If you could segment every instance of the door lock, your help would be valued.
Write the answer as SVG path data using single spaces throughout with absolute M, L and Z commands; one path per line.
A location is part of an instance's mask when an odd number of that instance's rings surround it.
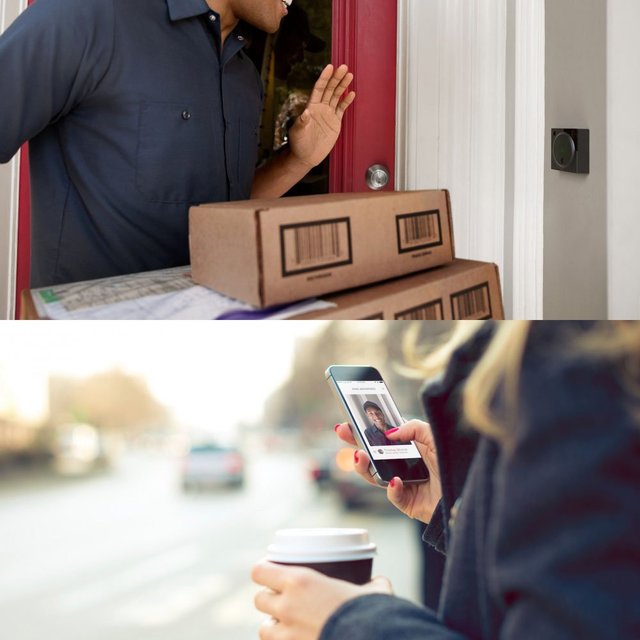
M 381 190 L 390 182 L 390 175 L 389 170 L 386 166 L 379 164 L 374 164 L 367 169 L 366 178 L 367 186 L 372 190 Z

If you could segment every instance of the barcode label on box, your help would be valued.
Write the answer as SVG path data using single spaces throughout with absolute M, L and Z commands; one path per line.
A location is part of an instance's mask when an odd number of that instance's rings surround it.
M 401 215 L 396 216 L 396 220 L 398 247 L 399 253 L 405 253 L 427 248 L 443 245 L 442 234 L 441 219 L 439 210 L 428 211 Z
M 352 250 L 350 222 L 349 218 L 334 219 L 280 226 L 282 265 L 282 271 L 283 277 L 351 264 L 352 260 Z
M 395 314 L 395 320 L 441 320 L 444 318 L 443 305 L 442 300 L 438 299 L 429 303 L 406 310 Z
M 453 319 L 488 319 L 492 318 L 492 313 L 489 284 L 487 282 L 451 295 L 452 313 Z

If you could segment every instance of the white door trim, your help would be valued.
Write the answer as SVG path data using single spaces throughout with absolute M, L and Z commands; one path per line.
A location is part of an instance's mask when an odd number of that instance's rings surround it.
M 496 262 L 502 271 L 504 264 L 504 218 L 506 5 L 504 0 L 399 0 L 398 105 L 398 185 L 405 189 L 446 188 L 451 192 L 456 250 L 458 257 Z
M 504 0 L 438 0 L 439 118 L 438 185 L 451 191 L 456 250 L 458 257 L 496 262 L 503 273 L 504 259 L 505 75 L 506 9 Z M 429 62 L 421 56 L 420 65 Z
M 0 319 L 12 319 L 15 314 L 17 255 L 19 188 L 20 152 L 8 163 L 0 166 Z M 26 6 L 26 0 L 0 0 L 0 33 L 4 31 L 15 18 Z
M 507 317 L 532 318 L 542 317 L 544 147 L 544 0 L 515 0 L 516 19 L 508 21 L 507 0 L 398 0 L 398 83 L 397 170 L 396 183 L 402 189 L 447 188 L 451 190 L 457 256 L 498 263 L 505 289 L 513 290 L 513 310 L 507 309 Z M 514 79 L 507 77 L 510 48 L 515 47 Z M 514 85 L 508 92 L 508 82 Z
M 521 319 L 543 319 L 544 178 L 545 158 L 545 0 L 516 0 L 515 77 L 515 116 L 513 233 L 513 317 Z
M 439 133 L 439 83 L 438 0 L 398 0 L 398 22 L 396 138 L 396 183 L 398 189 L 409 189 L 434 188 L 438 185 Z M 420 64 L 423 59 L 428 60 L 428 64 Z M 416 29 L 419 24 L 419 35 Z

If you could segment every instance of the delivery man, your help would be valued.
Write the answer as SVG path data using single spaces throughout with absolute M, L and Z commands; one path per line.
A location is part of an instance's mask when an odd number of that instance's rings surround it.
M 8 162 L 24 142 L 29 139 L 32 199 L 32 287 L 188 264 L 188 207 L 193 204 L 258 197 L 280 197 L 329 154 L 339 135 L 343 114 L 356 95 L 346 92 L 353 78 L 345 66 L 324 68 L 312 92 L 307 108 L 290 132 L 288 151 L 255 170 L 263 91 L 256 68 L 244 52 L 246 24 L 273 34 L 278 28 L 292 0 L 36 0 L 0 37 L 0 162 Z

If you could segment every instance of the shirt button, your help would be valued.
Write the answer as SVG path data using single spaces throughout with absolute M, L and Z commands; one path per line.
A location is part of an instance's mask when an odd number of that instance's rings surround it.
M 212 14 L 209 15 L 209 19 L 211 22 L 215 22 L 216 20 L 216 16 Z
M 185 120 L 185 121 L 190 119 L 191 115 L 189 111 L 188 110 L 184 110 L 181 115 L 182 119 Z
M 237 36 L 238 41 L 242 41 L 240 42 L 244 41 L 244 37 L 242 36 Z

